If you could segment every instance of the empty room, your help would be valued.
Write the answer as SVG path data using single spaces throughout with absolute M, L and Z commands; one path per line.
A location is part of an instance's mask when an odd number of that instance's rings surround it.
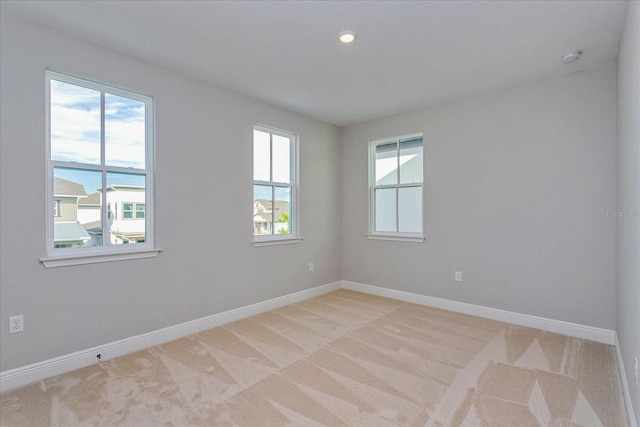
M 638 426 L 640 416 L 640 1 L 627 1 L 28 1 L 0 0 L 0 426 L 7 426 L 550 426 Z

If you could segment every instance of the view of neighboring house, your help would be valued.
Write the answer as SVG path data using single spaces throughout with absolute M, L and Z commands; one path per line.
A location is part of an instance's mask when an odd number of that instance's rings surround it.
M 54 222 L 54 247 L 59 248 L 85 246 L 91 239 L 91 237 L 80 223 L 78 217 L 78 204 L 80 199 L 87 196 L 86 192 L 83 186 L 77 183 L 60 178 L 54 176 L 54 204 L 53 208 Z
M 275 219 L 275 234 L 288 234 L 290 223 L 290 204 L 285 201 L 276 201 L 274 209 L 271 200 L 263 199 L 256 199 L 254 202 L 253 214 L 254 212 L 254 235 L 266 235 L 273 234 L 273 225 Z
M 54 243 L 56 248 L 84 246 L 99 246 L 103 244 L 103 229 L 101 221 L 102 191 L 96 191 L 88 196 L 82 184 L 55 177 L 54 230 Z M 145 190 L 144 186 L 122 185 L 112 185 L 107 187 L 107 224 L 106 228 L 109 239 L 104 243 L 114 245 L 123 244 L 140 243 L 145 241 L 145 219 L 146 215 L 145 196 Z
M 108 222 L 107 229 L 110 233 L 110 244 L 122 244 L 141 243 L 145 241 L 145 219 L 146 215 L 145 196 L 145 186 L 123 185 L 111 185 L 107 187 L 107 220 Z
M 78 220 L 91 237 L 91 242 L 87 244 L 90 246 L 102 246 L 101 208 L 101 192 L 94 192 L 88 196 L 80 199 L 78 205 Z

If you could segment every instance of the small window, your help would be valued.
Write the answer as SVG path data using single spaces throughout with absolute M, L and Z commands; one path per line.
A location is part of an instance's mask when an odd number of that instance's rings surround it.
M 144 219 L 145 217 L 145 204 L 138 203 L 137 205 L 136 203 L 136 210 L 135 215 L 136 219 Z M 138 242 L 141 242 L 141 240 L 138 240 Z
M 130 203 L 124 202 L 126 203 L 122 203 L 122 215 L 123 219 L 145 219 L 145 203 L 136 203 L 128 202 Z
M 370 232 L 369 238 L 387 238 L 414 241 L 423 241 L 423 134 L 415 134 L 396 138 L 373 141 L 370 144 Z
M 146 210 L 151 208 L 152 197 L 154 136 L 153 127 L 153 100 L 147 96 L 68 75 L 47 71 L 47 169 L 48 206 L 54 205 L 53 218 L 47 209 L 47 258 L 41 259 L 46 266 L 71 265 L 58 262 L 63 259 L 85 259 L 77 263 L 101 262 L 117 253 L 148 251 L 157 253 L 152 244 L 153 227 Z M 134 223 L 125 224 L 124 219 L 138 219 Z M 122 217 L 118 219 L 117 209 L 120 204 Z M 91 262 L 88 257 L 96 257 Z
M 255 126 L 253 134 L 253 228 L 254 242 L 276 241 L 287 242 L 294 240 L 299 241 L 299 228 L 298 215 L 296 203 L 297 199 L 297 138 L 294 134 L 261 126 Z
M 134 204 L 130 203 L 123 203 L 123 209 L 122 207 L 123 213 L 123 219 L 132 219 L 133 217 L 133 208 Z

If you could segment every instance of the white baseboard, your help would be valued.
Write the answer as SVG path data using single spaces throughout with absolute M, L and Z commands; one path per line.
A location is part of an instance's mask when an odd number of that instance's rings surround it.
M 628 416 L 629 427 L 638 427 L 636 421 L 634 410 L 631 399 L 630 391 L 626 376 L 626 373 L 618 339 L 617 334 L 616 335 L 615 344 L 621 382 L 625 404 L 627 410 Z
M 332 283 L 246 306 L 143 334 L 98 346 L 7 371 L 0 372 L 0 392 L 17 388 L 38 381 L 91 365 L 98 362 L 97 355 L 101 355 L 100 361 L 103 361 L 148 348 L 152 346 L 164 343 L 267 311 L 298 302 L 342 288 L 342 281 Z
M 342 288 L 417 304 L 496 320 L 517 325 L 524 326 L 602 343 L 615 346 L 615 331 L 534 316 L 444 299 L 422 295 L 343 280 Z

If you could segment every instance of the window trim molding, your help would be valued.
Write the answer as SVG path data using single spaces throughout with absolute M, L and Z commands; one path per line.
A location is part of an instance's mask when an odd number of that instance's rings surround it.
M 421 243 L 428 239 L 425 236 L 424 231 L 425 227 L 424 204 L 425 199 L 424 194 L 425 189 L 424 182 L 424 132 L 416 132 L 415 133 L 379 139 L 370 140 L 368 146 L 368 192 L 369 224 L 368 231 L 365 235 L 368 239 L 373 240 L 399 241 L 406 242 Z M 389 188 L 421 187 L 422 202 L 421 211 L 421 233 L 415 233 L 384 231 L 375 231 L 375 198 L 374 193 L 376 188 L 375 181 L 375 147 L 387 143 L 407 139 L 416 138 L 418 137 L 422 138 L 423 160 L 422 180 L 419 185 L 412 183 L 388 185 Z M 381 187 L 387 187 L 387 185 L 382 185 Z
M 135 248 L 131 250 L 123 250 L 119 249 L 116 251 L 102 251 L 98 253 L 81 253 L 73 255 L 51 256 L 40 258 L 40 262 L 47 268 L 52 268 L 79 265 L 91 264 L 108 262 L 139 259 L 156 257 L 163 250 L 158 248 L 152 249 L 141 249 Z M 119 245 L 123 246 L 133 247 L 129 245 Z
M 410 233 L 401 233 L 392 235 L 390 234 L 377 233 L 375 234 L 366 234 L 366 237 L 370 240 L 400 241 L 407 242 L 421 243 L 429 239 L 422 235 Z
M 254 240 L 252 243 L 254 247 L 261 247 L 278 245 L 282 245 L 299 243 L 305 238 L 301 237 L 285 237 L 283 238 Z
M 288 244 L 298 243 L 303 240 L 301 233 L 300 220 L 299 173 L 299 166 L 300 136 L 296 133 L 261 124 L 253 124 L 251 135 L 252 141 L 252 163 L 254 154 L 253 147 L 253 131 L 258 131 L 276 135 L 290 139 L 291 143 L 290 156 L 290 183 L 281 183 L 290 186 L 292 199 L 291 204 L 292 211 L 291 220 L 291 229 L 289 234 L 278 234 L 274 233 L 267 235 L 252 235 L 252 243 L 254 247 L 259 247 Z M 276 185 L 281 184 L 274 181 L 258 181 L 252 178 L 252 206 L 255 201 L 253 198 L 253 186 L 262 184 L 267 185 Z M 252 167 L 252 176 L 253 174 L 253 165 Z
M 154 246 L 155 236 L 154 212 L 155 200 L 154 192 L 156 156 L 155 143 L 155 120 L 156 110 L 154 97 L 132 90 L 65 72 L 61 72 L 46 68 L 44 73 L 45 83 L 45 124 L 46 204 L 49 208 L 46 215 L 45 257 L 39 259 L 46 268 L 154 257 L 163 250 Z M 108 166 L 108 170 L 112 172 L 133 173 L 145 175 L 145 242 L 134 245 L 107 245 L 81 248 L 55 248 L 54 237 L 54 222 L 50 212 L 51 206 L 54 200 L 54 167 L 70 167 L 76 169 L 99 171 L 106 170 L 104 164 L 89 164 L 51 160 L 51 80 L 54 80 L 139 101 L 145 103 L 145 169 L 134 169 L 126 167 Z M 108 219 L 108 208 L 101 212 L 101 223 L 105 224 Z M 101 141 L 101 152 L 104 156 L 104 142 Z M 104 204 L 106 204 L 106 194 L 102 194 Z M 103 179 L 103 188 L 107 184 Z M 100 125 L 104 127 L 103 118 Z

